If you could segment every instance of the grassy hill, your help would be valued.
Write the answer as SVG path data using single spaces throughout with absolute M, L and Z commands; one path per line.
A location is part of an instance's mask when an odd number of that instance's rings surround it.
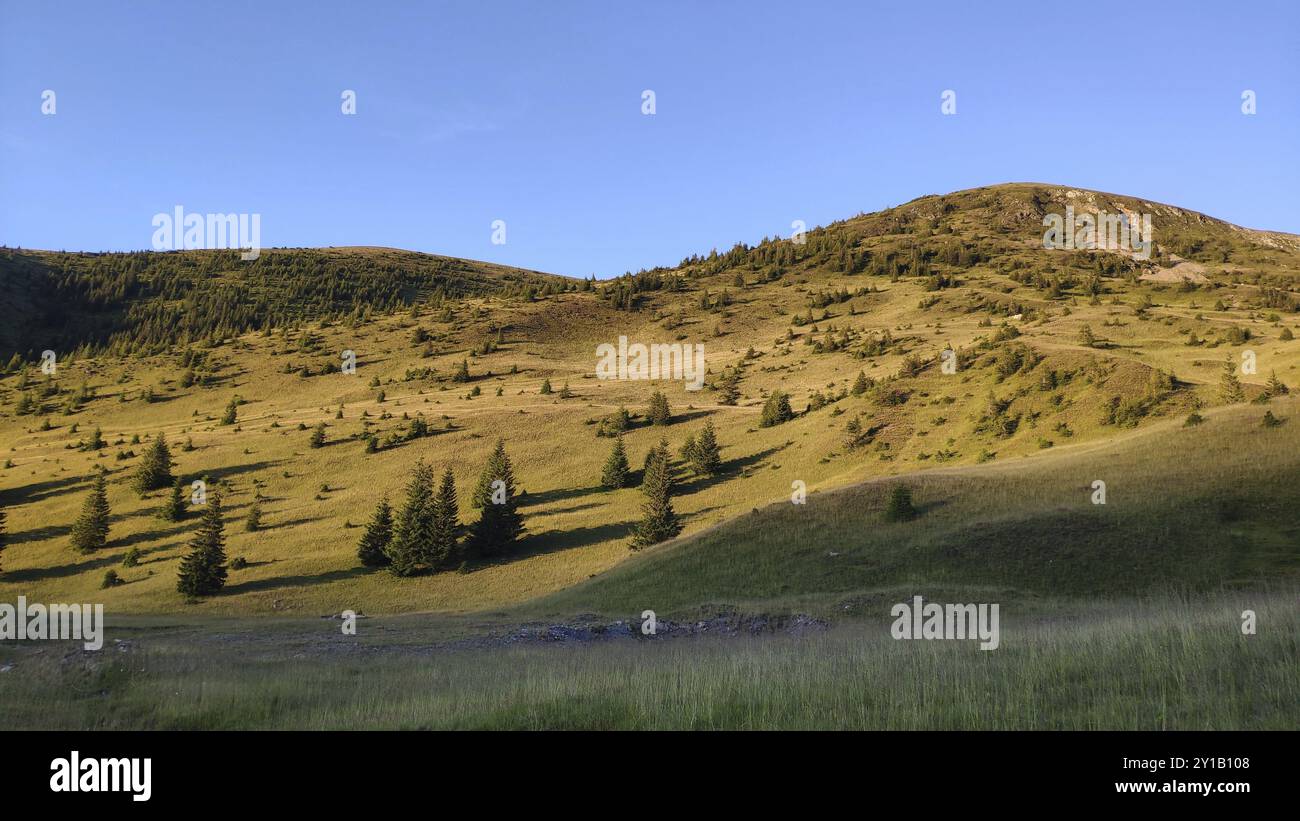
M 9 547 L 0 555 L 0 599 L 106 602 L 109 612 L 311 616 L 353 609 L 369 613 L 498 611 L 512 606 L 628 613 L 650 597 L 668 611 L 761 600 L 787 607 L 851 607 L 853 596 L 917 583 L 1008 588 L 1020 595 L 1130 593 L 1167 583 L 1194 587 L 1291 577 L 1295 555 L 1286 452 L 1297 423 L 1259 428 L 1265 407 L 1250 405 L 1186 431 L 1177 428 L 1191 411 L 1225 403 L 1219 387 L 1225 359 L 1254 352 L 1258 372 L 1241 376 L 1246 401 L 1260 398 L 1271 375 L 1296 386 L 1300 238 L 1242 229 L 1194 212 L 1128 197 L 1036 184 L 1013 184 L 929 197 L 811 231 L 802 244 L 777 238 L 599 284 L 387 249 L 270 250 L 252 264 L 224 252 L 89 255 L 5 250 L 0 256 L 0 319 L 7 351 L 22 354 L 0 382 L 0 500 L 8 514 Z M 514 462 L 527 530 L 514 554 L 454 571 L 403 579 L 357 565 L 360 530 L 383 495 L 396 502 L 417 458 L 453 470 L 461 491 L 461 522 L 473 521 L 469 491 L 499 435 Z M 674 451 L 711 419 L 722 447 L 723 473 L 697 477 L 678 459 L 674 505 L 686 524 L 681 540 L 634 557 L 627 544 L 643 498 L 636 487 L 606 492 L 598 479 L 612 440 L 596 433 L 621 406 L 641 417 L 654 390 L 666 392 L 675 418 L 665 427 L 636 418 L 624 437 L 633 467 L 663 437 Z M 146 447 L 160 433 L 171 442 L 177 473 L 226 492 L 228 555 L 246 558 L 221 595 L 189 605 L 175 591 L 176 570 L 198 515 L 173 524 L 154 517 L 167 493 L 136 494 L 129 480 Z M 1044 250 L 1042 218 L 1067 206 L 1153 213 L 1156 248 L 1149 261 L 1125 253 Z M 705 345 L 709 373 L 705 390 L 691 393 L 680 383 L 597 380 L 595 347 L 619 338 Z M 67 538 L 97 465 L 109 469 L 110 545 L 89 557 L 70 551 Z M 880 489 L 902 474 L 915 489 L 922 517 L 903 526 L 879 524 Z M 761 408 L 775 390 L 789 393 L 796 418 L 762 428 Z M 48 346 L 60 353 L 57 375 L 43 375 L 33 357 Z M 266 529 L 245 532 L 242 519 L 257 498 Z M 1109 482 L 1106 507 L 1088 502 L 1093 479 Z M 812 491 L 804 508 L 788 504 L 794 481 Z M 338 372 L 343 351 L 357 353 L 356 375 Z M 1150 489 L 1156 475 L 1171 488 L 1166 507 Z M 126 584 L 100 590 L 106 570 L 115 568 Z M 312 427 L 326 424 L 325 447 L 309 447 Z M 239 403 L 236 424 L 219 423 L 232 399 Z M 1272 399 L 1274 414 L 1291 416 L 1291 399 Z M 955 352 L 957 373 L 941 368 L 944 349 Z M 137 567 L 120 566 L 131 548 L 144 554 Z M 97 427 L 107 447 L 85 449 Z M 412 439 L 419 416 L 431 433 Z
M 416 302 L 475 294 L 512 293 L 554 282 L 554 277 L 495 264 L 385 248 L 265 249 L 257 260 L 241 261 L 238 251 L 200 251 L 113 253 L 58 253 L 0 248 L 0 302 L 6 320 L 0 330 L 0 350 L 17 351 L 31 357 L 48 348 L 67 354 L 109 351 L 114 354 L 159 353 L 174 345 L 210 341 L 255 330 L 290 326 L 300 322 L 364 317 Z

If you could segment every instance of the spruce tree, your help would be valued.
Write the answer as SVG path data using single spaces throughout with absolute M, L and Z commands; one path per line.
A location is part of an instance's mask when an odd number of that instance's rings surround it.
M 861 396 L 870 388 L 870 384 L 864 372 L 860 370 L 851 389 L 851 393 L 856 396 Z
M 449 466 L 444 471 L 437 494 L 433 501 L 434 524 L 433 529 L 433 540 L 430 561 L 433 568 L 445 567 L 455 562 L 459 555 L 458 544 L 459 510 L 453 472 Z
M 385 495 L 377 506 L 370 522 L 367 526 L 358 546 L 357 555 L 362 565 L 369 567 L 387 566 L 390 562 L 386 549 L 391 541 L 393 530 L 392 509 Z
M 7 516 L 3 507 L 0 507 L 0 559 L 7 544 L 6 520 Z M 0 573 L 3 573 L 3 565 L 0 561 Z
M 239 403 L 237 397 L 232 397 L 226 408 L 220 423 L 222 425 L 232 425 L 236 423 Z
M 634 531 L 631 547 L 636 550 L 670 539 L 680 533 L 682 526 L 671 504 L 672 478 L 667 441 L 664 441 L 649 454 L 642 486 L 647 498 L 643 506 L 643 518 Z
M 907 485 L 898 484 L 891 487 L 885 512 L 885 520 L 893 522 L 906 521 L 915 517 L 917 512 L 913 504 L 911 490 Z
M 177 522 L 184 518 L 186 511 L 185 500 L 180 477 L 175 477 L 170 495 L 158 513 L 159 518 L 168 521 Z
M 137 470 L 134 482 L 135 489 L 142 495 L 150 491 L 167 487 L 173 483 L 174 478 L 171 472 L 172 460 L 164 435 L 160 431 L 155 438 L 153 443 L 146 452 Z
M 1225 360 L 1220 386 L 1221 399 L 1226 403 L 1231 404 L 1239 403 L 1245 401 L 1245 393 L 1236 373 L 1236 369 L 1230 353 Z
M 473 500 L 481 510 L 479 521 L 472 526 L 467 546 L 473 557 L 483 557 L 505 554 L 523 530 L 522 517 L 518 512 L 512 465 L 506 452 L 503 439 L 499 439 L 497 445 L 482 474 Z M 493 488 L 493 482 L 503 483 Z
M 1272 398 L 1288 394 L 1289 390 L 1288 386 L 1278 378 L 1275 369 L 1272 373 L 1266 387 L 1265 396 Z
M 93 450 L 99 450 L 105 448 L 106 444 L 102 436 L 102 428 L 96 427 L 93 432 L 90 441 L 87 446 L 88 449 Z
M 689 434 L 679 451 L 679 454 L 683 461 L 691 465 L 695 464 L 697 445 L 694 434 Z
M 737 368 L 731 368 L 724 371 L 718 380 L 717 387 L 720 395 L 719 404 L 733 406 L 737 404 L 740 394 L 739 386 L 740 374 Z
M 647 412 L 647 417 L 652 424 L 657 425 L 668 425 L 671 421 L 671 411 L 665 394 L 661 391 L 655 391 L 650 400 Z
M 610 454 L 603 467 L 601 480 L 602 486 L 608 489 L 619 489 L 627 486 L 630 478 L 630 469 L 622 437 L 621 435 L 615 437 L 615 442 Z
M 320 448 L 325 444 L 326 438 L 326 427 L 323 421 L 316 425 L 309 440 L 309 444 L 311 448 Z
M 431 551 L 434 531 L 433 472 L 431 467 L 421 461 L 416 464 L 406 489 L 406 499 L 394 526 L 393 536 L 386 550 L 390 562 L 389 569 L 394 575 L 403 576 L 415 575 L 428 567 L 427 559 Z
M 691 458 L 692 467 L 698 473 L 704 475 L 714 475 L 720 472 L 722 464 L 720 456 L 720 448 L 717 441 L 713 424 L 710 418 L 705 424 L 695 444 Z
M 82 554 L 87 554 L 104 547 L 107 542 L 110 512 L 106 494 L 106 483 L 104 471 L 100 470 L 97 474 L 91 491 L 84 502 L 82 511 L 72 528 L 71 537 L 73 549 Z
M 760 420 L 760 427 L 771 427 L 794 418 L 794 414 L 787 394 L 778 389 L 771 393 L 762 410 Z
M 189 543 L 190 551 L 182 560 L 178 576 L 177 591 L 189 597 L 214 595 L 224 587 L 227 575 L 221 495 L 217 492 L 209 496 L 203 511 L 198 529 Z
M 245 527 L 248 532 L 255 532 L 261 529 L 261 518 L 262 514 L 259 501 L 254 501 L 250 507 L 246 516 L 245 523 Z

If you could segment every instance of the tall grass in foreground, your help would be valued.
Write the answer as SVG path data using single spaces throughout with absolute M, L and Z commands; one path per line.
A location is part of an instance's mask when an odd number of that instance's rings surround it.
M 814 637 L 637 641 L 445 651 L 312 654 L 306 659 L 280 658 L 231 646 L 162 645 L 108 656 L 86 667 L 8 647 L 0 658 L 17 666 L 0 678 L 0 728 L 232 728 L 814 729 L 1294 729 L 1300 722 L 1300 614 L 1293 594 L 1235 595 L 1232 601 L 1105 604 L 1069 621 L 1022 623 L 1003 618 L 1001 649 L 981 652 L 973 641 L 894 641 L 882 623 L 847 625 Z M 1259 635 L 1242 636 L 1239 615 L 1244 606 L 1258 611 Z

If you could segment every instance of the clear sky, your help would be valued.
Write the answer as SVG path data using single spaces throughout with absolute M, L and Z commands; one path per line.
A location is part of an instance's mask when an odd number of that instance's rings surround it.
M 0 0 L 0 244 L 58 250 L 124 250 L 150 247 L 153 215 L 181 204 L 187 211 L 260 213 L 263 246 L 385 245 L 507 263 L 565 274 L 609 276 L 780 233 L 799 218 L 811 227 L 929 194 L 1007 181 L 1043 181 L 1128 194 L 1192 208 L 1245 226 L 1300 232 L 1300 2 L 1131 2 L 1098 4 L 939 2 L 428 2 L 143 2 Z M 357 115 L 341 114 L 343 90 L 357 92 Z M 956 115 L 941 114 L 941 93 L 956 91 Z M 491 223 L 506 221 L 506 245 L 491 244 Z M 1257 114 L 1240 112 L 1245 89 L 1256 93 Z M 642 114 L 642 91 L 655 91 L 656 114 Z M 55 91 L 56 114 L 41 113 L 45 89 Z

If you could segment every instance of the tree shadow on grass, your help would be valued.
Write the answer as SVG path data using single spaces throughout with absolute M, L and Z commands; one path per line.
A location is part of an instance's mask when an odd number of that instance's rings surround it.
M 13 507 L 80 490 L 89 489 L 93 481 L 93 476 L 85 475 L 63 477 L 64 478 L 20 486 L 0 493 L 0 499 L 6 507 Z
M 515 549 L 508 556 L 496 557 L 471 566 L 475 569 L 492 565 L 502 565 L 525 559 L 597 544 L 614 539 L 630 539 L 636 521 L 625 521 L 589 527 L 584 527 L 561 530 L 553 529 L 534 534 L 527 534 L 520 539 Z
M 574 488 L 560 488 L 518 496 L 518 508 L 532 507 L 543 504 L 579 498 L 604 491 L 603 487 L 597 486 Z
M 599 508 L 605 506 L 599 502 L 590 502 L 552 509 L 544 511 L 544 515 L 551 515 L 556 514 L 571 513 L 594 508 Z
M 779 446 L 760 451 L 748 456 L 723 461 L 722 472 L 711 476 L 697 476 L 685 481 L 677 481 L 674 486 L 674 495 L 683 495 L 706 489 L 729 479 L 740 478 L 740 474 L 746 469 L 760 465 L 769 457 L 779 452 L 783 446 Z
M 214 482 L 239 475 L 277 467 L 284 464 L 287 460 L 281 459 L 276 460 L 253 462 L 247 464 L 208 469 L 195 472 L 192 478 L 203 478 L 210 479 Z
M 35 542 L 55 538 L 66 538 L 71 532 L 71 525 L 50 525 L 16 533 L 9 534 L 7 541 L 10 546 L 28 542 Z
M 374 568 L 354 567 L 343 570 L 337 570 L 311 575 L 292 575 L 253 580 L 232 584 L 228 583 L 223 591 L 223 595 L 236 594 L 295 587 L 305 587 L 350 579 L 371 573 Z
M 321 516 L 307 516 L 266 524 L 262 525 L 257 532 L 268 531 L 290 528 L 300 525 L 322 520 L 327 517 Z
M 184 523 L 177 523 L 174 527 L 158 530 L 147 530 L 114 539 L 110 538 L 107 548 L 119 548 L 130 547 L 141 543 L 152 542 L 188 533 L 197 525 L 198 517 L 194 517 L 192 522 Z
M 107 554 L 106 550 L 90 554 L 81 561 L 48 567 L 6 570 L 2 578 L 7 582 L 36 582 L 56 578 L 63 578 L 106 567 L 120 564 L 120 555 L 98 555 L 102 553 Z

